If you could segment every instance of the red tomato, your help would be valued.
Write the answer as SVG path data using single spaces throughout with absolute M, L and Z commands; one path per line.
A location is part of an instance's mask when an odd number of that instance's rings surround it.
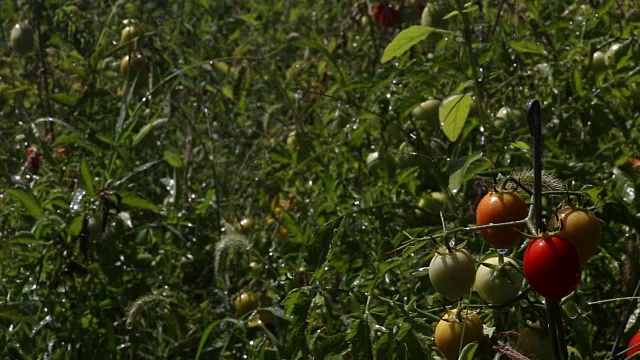
M 482 225 L 495 224 L 526 219 L 528 212 L 528 208 L 526 202 L 518 193 L 510 191 L 499 191 L 497 192 L 489 192 L 482 198 L 477 207 L 476 212 L 476 225 Z M 506 249 L 512 247 L 520 237 L 524 226 L 517 226 L 515 227 L 503 227 L 481 230 L 480 233 L 484 240 L 493 247 L 499 249 Z
M 390 27 L 394 27 L 400 24 L 401 20 L 400 12 L 395 6 L 392 2 L 381 1 L 374 4 L 373 9 L 373 14 L 374 20 L 381 23 L 385 26 Z
M 42 154 L 37 152 L 37 145 L 33 144 L 32 144 L 28 150 L 27 152 L 28 160 L 28 165 L 30 168 L 37 169 L 40 167 L 40 160 L 42 156 Z
M 580 276 L 580 259 L 577 251 L 574 245 L 568 240 L 560 236 L 553 236 L 536 238 L 530 241 L 525 251 L 523 259 L 523 269 L 525 277 L 533 289 L 541 295 L 554 300 L 560 300 L 576 289 Z
M 640 332 L 637 332 L 631 339 L 628 344 L 627 348 L 635 347 L 633 349 L 629 349 L 626 353 L 626 357 L 629 357 L 634 354 L 640 352 Z

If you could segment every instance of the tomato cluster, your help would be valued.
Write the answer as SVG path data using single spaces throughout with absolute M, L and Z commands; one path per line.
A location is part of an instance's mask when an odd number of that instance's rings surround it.
M 122 76 L 131 84 L 135 81 L 134 92 L 142 92 L 148 86 L 149 76 L 149 67 L 146 59 L 140 51 L 142 41 L 143 33 L 141 25 L 136 21 L 132 19 L 127 19 L 123 21 L 124 28 L 121 33 L 121 37 L 120 42 L 127 47 L 128 54 L 123 57 L 120 64 L 120 71 Z

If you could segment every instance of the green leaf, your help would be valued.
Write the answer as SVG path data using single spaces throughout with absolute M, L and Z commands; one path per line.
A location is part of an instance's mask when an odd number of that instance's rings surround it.
M 473 360 L 475 352 L 478 346 L 478 343 L 474 342 L 473 343 L 467 344 L 462 350 L 458 358 L 458 360 Z
M 84 157 L 81 162 L 80 170 L 81 178 L 81 182 L 83 186 L 86 190 L 89 195 L 94 196 L 96 195 L 93 181 L 93 177 L 90 170 L 87 162 Z
M 44 213 L 42 210 L 40 205 L 34 196 L 32 192 L 24 189 L 6 189 L 7 193 L 17 199 L 25 208 L 28 214 L 34 217 L 43 217 Z
M 38 240 L 32 232 L 21 231 L 8 240 L 10 244 L 38 245 L 49 245 L 52 243 L 42 240 Z
M 310 265 L 314 269 L 323 269 L 322 265 L 325 261 L 331 249 L 331 244 L 333 240 L 341 235 L 342 233 L 341 229 L 343 224 L 344 216 L 342 216 L 319 227 L 314 234 L 313 237 L 307 246 L 307 252 L 305 262 Z M 314 278 L 319 278 L 322 274 L 323 270 L 320 270 L 320 274 L 314 274 Z
M 522 40 L 515 40 L 509 41 L 509 45 L 515 50 L 522 53 L 529 53 L 547 56 L 547 52 L 541 44 L 537 44 L 533 42 L 524 39 Z
M 183 166 L 183 162 L 181 158 L 176 154 L 168 150 L 167 149 L 164 153 L 164 158 L 171 166 L 176 168 L 180 168 Z
M 380 63 L 385 63 L 393 58 L 401 55 L 408 51 L 411 47 L 424 40 L 433 32 L 437 30 L 427 26 L 411 26 L 411 27 L 400 32 L 388 45 L 385 49 Z
M 62 134 L 58 136 L 52 146 L 54 148 L 62 147 L 72 145 L 78 145 L 92 152 L 96 152 L 100 149 L 93 145 L 80 136 L 74 132 L 69 132 L 71 133 Z
M 457 159 L 451 164 L 450 171 L 451 173 L 449 177 L 449 189 L 453 194 L 457 193 L 465 181 L 466 177 L 467 170 L 472 163 L 482 158 L 482 154 L 481 153 L 470 156 L 467 156 Z
M 242 329 L 245 326 L 241 322 L 235 319 L 229 318 L 223 318 L 225 319 L 218 320 L 212 323 L 206 328 L 201 337 L 196 355 L 196 360 L 199 359 L 202 351 L 207 342 L 207 340 L 212 331 L 217 327 L 224 322 L 228 322 Z
M 511 147 L 512 146 L 519 149 L 526 150 L 530 150 L 530 145 L 522 141 L 518 141 L 511 143 Z
M 78 98 L 64 93 L 58 93 L 56 94 L 52 94 L 50 97 L 53 101 L 64 106 L 72 107 L 76 105 L 78 101 Z
M 132 207 L 145 210 L 149 210 L 159 212 L 161 211 L 161 208 L 157 205 L 148 200 L 147 200 L 136 195 L 131 193 L 123 193 L 122 196 L 122 204 Z
M 39 302 L 33 301 L 24 301 L 22 302 L 0 302 L 0 318 L 6 318 L 12 321 L 17 322 L 36 322 L 35 314 L 37 314 L 41 305 Z
M 168 122 L 168 118 L 161 118 L 154 120 L 154 121 L 143 126 L 140 130 L 135 136 L 133 140 L 133 145 L 136 146 L 149 132 L 155 128 L 160 126 L 163 125 Z
M 354 359 L 372 359 L 373 355 L 372 351 L 373 345 L 370 336 L 370 327 L 367 321 L 363 319 L 361 319 L 352 324 L 350 333 L 347 336 L 347 340 L 351 341 L 351 352 Z
M 456 141 L 462 131 L 467 119 L 473 100 L 469 94 L 465 94 L 463 95 L 454 95 L 449 97 L 442 101 L 439 112 L 439 118 L 442 125 L 442 129 L 444 133 L 451 142 Z
M 587 92 L 584 87 L 584 84 L 582 80 L 582 75 L 580 72 L 579 66 L 575 66 L 573 70 L 573 84 L 577 93 L 581 96 L 584 96 Z

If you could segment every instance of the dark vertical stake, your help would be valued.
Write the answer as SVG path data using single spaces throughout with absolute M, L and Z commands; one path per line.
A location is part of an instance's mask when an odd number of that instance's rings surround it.
M 542 216 L 542 200 L 541 196 L 542 190 L 542 130 L 541 107 L 540 102 L 534 99 L 528 102 L 526 109 L 529 129 L 533 139 L 534 176 L 533 201 L 534 212 L 533 210 L 535 228 L 537 235 L 543 231 Z M 559 316 L 559 306 L 558 302 L 547 298 L 545 301 L 546 305 L 547 314 L 548 332 L 551 340 L 553 360 L 563 359 L 561 346 L 558 340 L 559 328 L 562 324 L 558 324 Z
M 541 197 L 542 187 L 542 132 L 541 109 L 540 102 L 534 99 L 528 102 L 526 110 L 527 110 L 527 118 L 530 132 L 533 138 L 534 175 L 533 203 L 534 209 L 534 220 L 535 228 L 538 233 L 542 230 L 542 201 Z

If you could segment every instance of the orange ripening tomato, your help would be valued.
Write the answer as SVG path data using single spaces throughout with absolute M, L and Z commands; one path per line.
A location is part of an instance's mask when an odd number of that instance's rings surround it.
M 499 191 L 495 192 L 491 191 L 482 198 L 476 209 L 476 225 L 483 225 L 496 224 L 526 219 L 528 212 L 528 207 L 523 197 L 517 193 L 512 191 Z M 507 249 L 514 245 L 521 235 L 524 226 L 515 226 L 513 227 L 499 227 L 490 229 L 480 230 L 481 237 L 490 245 L 497 249 Z

